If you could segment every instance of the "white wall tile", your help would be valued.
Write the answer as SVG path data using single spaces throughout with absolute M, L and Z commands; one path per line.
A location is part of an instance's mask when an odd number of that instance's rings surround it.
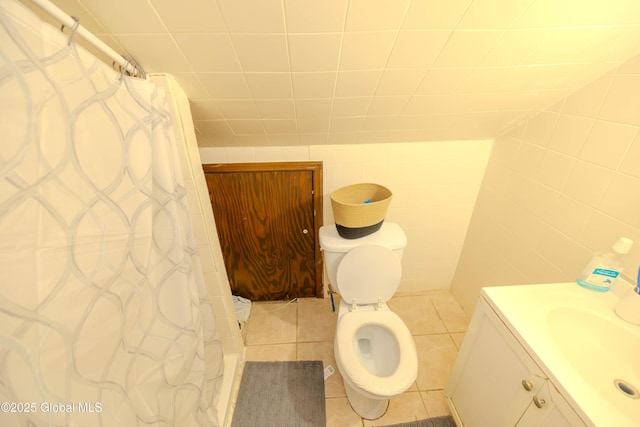
M 620 171 L 633 176 L 640 178 L 640 132 L 639 132 L 626 154 L 620 167 Z
M 576 161 L 564 189 L 565 194 L 592 207 L 597 207 L 608 186 L 614 174 L 612 170 L 608 169 L 582 161 Z
M 640 60 L 633 58 L 630 63 L 582 88 L 497 139 L 485 176 L 456 272 L 450 289 L 469 313 L 474 308 L 481 286 L 572 281 L 580 273 L 593 253 L 607 250 L 620 236 L 640 240 L 640 144 L 640 76 L 637 72 Z M 633 281 L 640 262 L 640 241 L 624 259 L 626 277 Z M 499 271 L 499 264 L 511 263 L 507 272 Z
M 640 74 L 636 75 L 627 75 L 623 74 L 615 76 L 599 113 L 599 118 L 610 121 L 630 124 L 640 126 Z
M 616 169 L 627 152 L 634 138 L 638 133 L 638 127 L 634 126 L 597 120 L 584 144 L 579 158 L 611 169 Z

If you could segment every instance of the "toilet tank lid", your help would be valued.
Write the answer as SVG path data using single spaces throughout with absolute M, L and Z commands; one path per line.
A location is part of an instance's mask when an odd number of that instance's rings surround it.
M 334 224 L 326 225 L 322 226 L 319 231 L 319 242 L 322 250 L 332 252 L 347 252 L 356 247 L 362 245 L 376 245 L 383 246 L 391 250 L 406 248 L 407 240 L 406 235 L 400 226 L 395 223 L 384 222 L 379 230 L 369 235 L 356 239 L 347 239 L 340 236 Z

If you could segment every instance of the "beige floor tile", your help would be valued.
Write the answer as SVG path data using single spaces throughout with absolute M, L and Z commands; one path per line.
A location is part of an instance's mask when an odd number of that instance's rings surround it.
M 330 299 L 305 298 L 298 300 L 297 342 L 328 341 L 333 342 L 335 334 L 337 317 L 337 312 L 332 312 Z
M 387 412 L 380 418 L 376 420 L 364 420 L 364 427 L 381 426 L 409 422 L 427 418 L 427 413 L 419 392 L 408 392 L 396 397 L 390 400 Z
M 433 291 L 428 294 L 443 322 L 449 332 L 462 332 L 466 331 L 470 320 L 466 315 L 451 293 L 447 291 Z
M 405 322 L 414 336 L 419 359 L 418 378 L 408 391 L 391 400 L 388 411 L 382 418 L 373 421 L 363 420 L 351 408 L 346 397 L 342 378 L 337 369 L 333 352 L 333 341 L 336 327 L 337 313 L 331 311 L 330 299 L 300 299 L 294 302 L 253 303 L 251 316 L 246 327 L 246 361 L 322 360 L 325 367 L 331 364 L 336 372 L 325 381 L 327 426 L 357 427 L 394 424 L 450 414 L 443 391 L 463 339 L 469 320 L 450 293 L 443 291 L 433 291 L 426 295 L 394 297 L 389 303 L 390 308 Z M 340 298 L 336 295 L 335 304 L 337 311 Z
M 439 334 L 435 335 L 423 335 L 414 337 L 418 354 L 419 363 L 417 383 L 420 390 L 422 391 L 444 389 L 454 362 L 458 352 L 457 348 L 454 342 L 448 334 Z
M 276 303 L 255 303 L 252 307 L 252 312 L 247 327 L 247 336 L 246 341 L 247 345 L 287 343 L 296 343 L 296 337 L 297 305 L 295 302 L 278 302 Z
M 342 397 L 338 398 L 330 398 L 326 399 L 326 422 L 327 427 L 362 427 L 363 425 L 362 419 L 352 409 L 346 397 Z
M 450 411 L 448 407 L 446 397 L 444 394 L 443 390 L 435 390 L 429 391 L 421 392 L 421 396 L 427 410 L 428 417 L 438 417 L 443 416 L 450 415 Z
M 245 352 L 245 360 L 250 361 L 296 361 L 296 343 L 289 343 L 287 344 L 276 344 L 254 345 L 247 346 Z
M 398 315 L 408 327 L 412 335 L 418 335 L 440 333 L 447 332 L 445 326 L 428 296 L 424 295 L 406 296 L 395 297 L 390 300 L 388 304 L 392 311 Z
M 332 366 L 335 372 L 325 380 L 325 398 L 346 396 L 342 378 L 337 368 L 334 355 L 333 342 L 318 342 L 314 343 L 297 343 L 297 356 L 298 360 L 322 360 L 324 368 Z

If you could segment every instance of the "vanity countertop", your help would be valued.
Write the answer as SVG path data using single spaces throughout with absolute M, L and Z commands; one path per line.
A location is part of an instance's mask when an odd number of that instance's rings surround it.
M 542 370 L 572 404 L 582 418 L 599 427 L 616 426 L 640 426 L 640 400 L 620 390 L 614 381 L 618 379 L 640 391 L 640 326 L 629 324 L 614 313 L 614 306 L 629 285 L 624 283 L 606 293 L 596 292 L 580 287 L 575 282 L 546 284 L 505 286 L 483 288 L 481 295 L 523 345 Z

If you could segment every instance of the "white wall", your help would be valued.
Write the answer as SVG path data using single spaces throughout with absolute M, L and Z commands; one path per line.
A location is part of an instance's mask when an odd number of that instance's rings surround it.
M 640 55 L 496 139 L 460 261 L 451 287 L 452 291 L 467 312 L 473 311 L 481 286 L 571 281 L 579 274 L 594 252 L 607 249 L 621 236 L 632 238 L 637 242 L 625 261 L 625 276 L 633 282 L 640 262 Z
M 448 289 L 455 270 L 493 141 L 457 141 L 381 144 L 326 145 L 267 147 L 249 147 L 199 148 L 202 163 L 256 162 L 261 161 L 323 161 L 324 183 L 324 224 L 334 224 L 330 201 L 330 193 L 340 187 L 359 182 L 374 182 L 388 187 L 394 195 L 385 221 L 398 222 L 407 234 L 408 244 L 403 260 L 403 280 L 398 293 L 417 293 L 433 289 Z

